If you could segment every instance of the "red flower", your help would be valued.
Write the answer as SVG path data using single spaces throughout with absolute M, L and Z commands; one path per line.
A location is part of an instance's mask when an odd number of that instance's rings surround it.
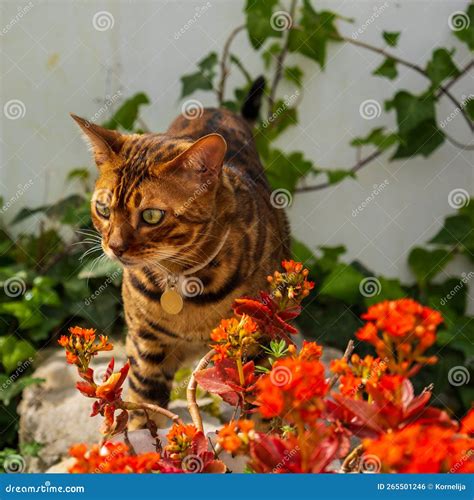
M 257 325 L 248 315 L 243 315 L 239 320 L 235 318 L 225 319 L 220 322 L 219 326 L 214 329 L 211 333 L 211 339 L 218 343 L 211 346 L 217 353 L 214 357 L 215 361 L 221 360 L 228 358 L 239 358 L 248 353 L 249 349 L 257 345 Z
M 232 421 L 224 426 L 221 430 L 218 431 L 218 442 L 224 450 L 232 454 L 247 453 L 250 442 L 255 437 L 254 422 L 249 420 L 239 420 L 235 422 Z

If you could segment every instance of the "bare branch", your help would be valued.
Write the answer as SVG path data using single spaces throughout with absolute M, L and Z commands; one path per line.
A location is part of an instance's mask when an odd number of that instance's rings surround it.
M 209 364 L 215 354 L 215 350 L 210 350 L 199 362 L 195 369 L 191 375 L 187 388 L 186 396 L 187 395 L 188 410 L 191 416 L 193 423 L 198 430 L 203 431 L 203 427 L 202 420 L 198 406 L 196 400 L 197 381 L 194 375 L 199 371 L 205 369 Z
M 354 349 L 354 341 L 350 340 L 348 343 L 344 353 L 342 357 L 343 360 L 348 361 Z M 339 379 L 339 375 L 338 374 L 334 374 L 331 378 L 329 382 L 329 389 L 332 389 L 335 385 Z
M 224 101 L 226 80 L 229 74 L 229 69 L 227 65 L 227 58 L 228 60 L 231 45 L 237 34 L 241 31 L 247 26 L 241 25 L 234 29 L 230 34 L 228 38 L 225 43 L 222 54 L 220 62 L 221 74 L 219 83 L 217 91 L 217 97 L 219 106 L 221 106 Z

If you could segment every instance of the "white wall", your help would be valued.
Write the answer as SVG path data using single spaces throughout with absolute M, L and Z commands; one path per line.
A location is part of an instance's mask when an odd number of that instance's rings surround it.
M 1 25 L 8 30 L 0 38 L 1 56 L 1 106 L 13 99 L 23 101 L 26 110 L 23 118 L 12 120 L 1 115 L 1 149 L 0 192 L 6 200 L 15 199 L 5 216 L 8 220 L 23 205 L 35 205 L 56 199 L 66 191 L 65 176 L 69 169 L 91 164 L 88 154 L 68 113 L 72 111 L 86 117 L 94 116 L 106 95 L 113 95 L 120 90 L 125 97 L 144 90 L 154 102 L 143 113 L 145 121 L 155 130 L 162 131 L 181 108 L 179 76 L 194 70 L 196 62 L 211 50 L 220 52 L 229 31 L 243 21 L 243 1 L 209 0 L 210 6 L 176 41 L 175 35 L 208 1 L 55 1 L 37 2 L 1 0 Z M 412 246 L 426 242 L 439 229 L 443 216 L 454 211 L 448 204 L 448 192 L 460 187 L 473 191 L 473 152 L 461 151 L 447 143 L 429 158 L 390 163 L 386 155 L 361 171 L 356 180 L 346 180 L 334 188 L 296 196 L 290 214 L 294 235 L 311 246 L 347 244 L 350 258 L 357 258 L 379 273 L 409 279 L 406 263 L 407 253 Z M 319 166 L 327 168 L 347 168 L 355 162 L 355 152 L 348 144 L 353 137 L 365 135 L 374 126 L 394 127 L 395 113 L 385 113 L 373 120 L 364 120 L 359 113 L 359 104 L 370 98 L 382 103 L 401 87 L 416 92 L 426 88 L 427 82 L 411 70 L 399 68 L 399 76 L 395 81 L 370 76 L 381 61 L 380 56 L 351 46 L 335 45 L 329 49 L 327 67 L 324 72 L 307 60 L 299 59 L 306 73 L 303 107 L 300 112 L 301 127 L 292 130 L 280 142 L 287 150 L 300 149 Z M 460 68 L 469 62 L 470 54 L 450 33 L 447 20 L 453 11 L 465 9 L 467 1 L 390 1 L 379 17 L 367 25 L 359 39 L 381 46 L 382 30 L 403 32 L 395 53 L 423 66 L 436 46 L 456 47 L 455 61 Z M 313 1 L 318 9 L 329 8 L 356 20 L 353 25 L 340 22 L 341 31 L 349 36 L 366 22 L 384 1 Z M 260 71 L 260 62 L 242 33 L 233 48 L 256 76 Z M 113 28 L 101 32 L 93 28 L 93 14 L 103 10 L 110 12 L 115 20 Z M 351 213 L 373 191 L 373 186 L 386 180 L 389 186 L 355 217 Z M 470 139 L 466 124 L 458 117 L 446 129 L 464 143 Z M 470 73 L 451 90 L 458 96 L 472 94 L 474 73 Z M 454 109 L 451 102 L 443 99 L 437 121 L 445 119 Z M 206 105 L 214 105 L 213 96 L 203 93 L 195 96 Z M 32 186 L 17 196 L 18 187 L 32 179 Z M 281 87 L 282 94 L 294 91 L 290 85 Z M 18 11 L 29 5 L 29 10 L 19 19 Z

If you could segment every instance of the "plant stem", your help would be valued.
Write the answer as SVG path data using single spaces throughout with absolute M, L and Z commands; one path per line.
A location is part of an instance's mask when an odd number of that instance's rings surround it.
M 354 349 L 354 341 L 350 340 L 347 345 L 344 353 L 342 357 L 343 360 L 348 361 Z M 329 390 L 331 390 L 335 385 L 339 379 L 340 375 L 338 374 L 334 374 L 329 381 Z
M 239 376 L 239 381 L 242 388 L 245 384 L 245 380 L 242 363 L 241 357 L 239 356 L 236 360 L 237 367 Z
M 282 49 L 277 58 L 275 72 L 268 97 L 268 119 L 270 119 L 272 115 L 276 97 L 276 93 L 278 85 L 281 79 L 283 71 L 283 67 L 284 61 L 287 55 L 289 47 L 289 42 L 292 26 L 290 26 L 287 31 L 284 40 Z M 292 0 L 289 11 L 288 13 L 292 23 L 294 18 L 296 9 L 297 0 Z
M 194 375 L 199 371 L 205 369 L 209 364 L 215 354 L 215 350 L 212 349 L 201 359 L 195 369 L 191 375 L 187 388 L 186 396 L 187 395 L 188 410 L 192 419 L 193 423 L 198 430 L 203 431 L 203 427 L 202 420 L 200 413 L 199 408 L 196 401 L 197 381 Z
M 149 412 L 160 414 L 165 416 L 171 420 L 175 423 L 182 424 L 182 422 L 179 416 L 168 410 L 157 405 L 146 403 L 136 403 L 124 401 L 119 407 L 123 409 L 131 411 L 146 410 L 151 411 Z
M 376 150 L 376 151 L 372 153 L 365 158 L 357 162 L 350 170 L 351 174 L 356 172 L 372 161 L 384 152 L 380 150 Z M 294 192 L 304 192 L 315 191 L 319 190 L 324 189 L 332 185 L 330 182 L 326 182 L 312 186 L 304 186 L 296 188 Z
M 234 29 L 230 34 L 224 45 L 220 63 L 221 73 L 220 79 L 217 91 L 217 97 L 219 106 L 221 106 L 224 101 L 225 91 L 225 86 L 227 78 L 229 74 L 229 69 L 227 65 L 227 61 L 229 54 L 231 45 L 237 34 L 241 31 L 246 28 L 246 25 L 241 25 Z
M 358 461 L 363 452 L 363 446 L 359 445 L 350 452 L 344 460 L 340 470 L 343 474 L 344 473 L 352 472 L 357 465 Z

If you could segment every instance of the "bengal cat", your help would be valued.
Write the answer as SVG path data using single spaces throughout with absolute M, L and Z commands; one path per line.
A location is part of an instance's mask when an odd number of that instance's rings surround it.
M 126 346 L 131 366 L 130 387 L 127 399 L 168 405 L 174 372 L 189 358 L 201 355 L 208 350 L 210 332 L 220 320 L 231 315 L 231 305 L 236 297 L 255 294 L 266 285 L 266 276 L 279 267 L 281 260 L 289 257 L 289 231 L 284 211 L 272 206 L 270 188 L 256 150 L 250 126 L 242 116 L 224 109 L 206 109 L 195 120 L 180 115 L 165 133 L 124 134 L 103 128 L 73 115 L 91 146 L 99 172 L 91 208 L 93 224 L 100 233 L 105 254 L 123 265 L 122 293 L 128 332 Z M 183 296 L 181 311 L 179 301 L 171 300 L 172 312 L 159 301 L 169 289 Z M 139 419 L 131 423 L 135 428 L 143 424 Z

